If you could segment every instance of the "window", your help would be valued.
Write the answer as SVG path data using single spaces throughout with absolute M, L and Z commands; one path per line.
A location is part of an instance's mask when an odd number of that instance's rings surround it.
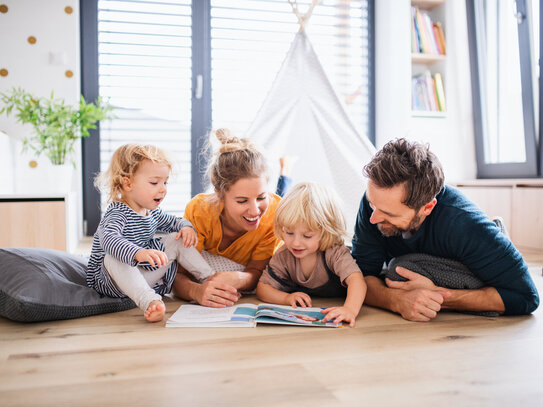
M 106 168 L 112 153 L 119 145 L 129 142 L 144 142 L 160 145 L 177 158 L 176 172 L 163 208 L 180 216 L 189 198 L 204 189 L 202 170 L 204 166 L 201 151 L 211 126 L 227 127 L 242 133 L 248 127 L 271 86 L 299 26 L 288 0 L 81 0 L 82 62 L 82 90 L 86 98 L 91 99 L 99 95 L 107 97 L 116 108 L 116 119 L 101 126 L 99 135 L 84 140 L 84 214 L 87 234 L 94 233 L 100 218 L 100 198 L 92 185 L 92 175 Z M 341 97 L 346 101 L 349 114 L 361 132 L 373 140 L 372 84 L 372 19 L 373 0 L 324 0 L 316 7 L 308 26 L 308 35 L 330 79 Z M 310 5 L 311 0 L 298 0 L 301 13 Z
M 536 128 L 534 109 L 534 99 L 537 95 L 533 92 L 533 88 L 537 88 L 534 78 L 534 43 L 534 27 L 538 27 L 538 12 L 532 13 L 535 8 L 527 8 L 526 0 L 466 0 L 472 72 L 472 85 L 478 176 L 482 178 L 513 177 L 529 177 L 537 175 Z

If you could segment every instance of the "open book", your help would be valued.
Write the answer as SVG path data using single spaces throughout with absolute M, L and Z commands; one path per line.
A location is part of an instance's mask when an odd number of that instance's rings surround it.
M 325 315 L 321 313 L 322 308 L 294 308 L 289 306 L 285 306 L 272 304 L 245 304 L 224 308 L 213 308 L 197 305 L 186 304 L 180 307 L 166 322 L 166 327 L 255 327 L 257 323 L 327 327 L 340 327 L 341 323 L 337 324 L 330 321 L 324 323 L 320 321 Z

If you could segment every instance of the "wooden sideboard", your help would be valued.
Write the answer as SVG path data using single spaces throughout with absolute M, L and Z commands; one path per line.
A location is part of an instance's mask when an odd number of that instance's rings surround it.
M 470 199 L 474 202 L 491 218 L 498 216 L 502 217 L 511 239 L 517 247 L 522 248 L 543 250 L 543 179 L 481 179 L 477 180 L 450 183 L 459 188 Z
M 6 248 L 11 247 L 35 247 L 53 249 L 65 251 L 70 251 L 74 243 L 68 227 L 69 223 L 71 199 L 70 195 L 50 195 L 45 196 L 31 195 L 0 195 L 0 247 Z

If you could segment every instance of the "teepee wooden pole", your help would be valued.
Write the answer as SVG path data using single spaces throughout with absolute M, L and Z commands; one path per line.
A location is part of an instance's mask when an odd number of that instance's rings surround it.
M 304 31 L 305 25 L 304 16 L 303 18 L 298 9 L 298 7 L 297 0 L 288 0 L 288 1 L 291 6 L 293 11 L 297 18 L 300 25 L 300 27 L 299 32 Z
M 316 5 L 320 3 L 321 0 L 313 0 L 308 9 L 308 10 L 305 15 L 302 16 L 298 8 L 298 5 L 297 0 L 288 0 L 288 1 L 292 8 L 294 13 L 296 16 L 300 25 L 300 27 L 299 32 L 304 31 L 305 27 L 309 20 L 311 16 Z
M 308 10 L 304 16 L 303 19 L 305 24 L 307 24 L 307 23 L 311 17 L 313 11 L 316 5 L 320 3 L 321 0 L 313 0 Z

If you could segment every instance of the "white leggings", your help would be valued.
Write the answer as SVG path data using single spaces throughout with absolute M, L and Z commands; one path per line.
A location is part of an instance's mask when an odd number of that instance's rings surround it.
M 190 273 L 197 281 L 203 281 L 214 273 L 214 272 L 208 264 L 202 257 L 195 247 L 185 248 L 182 244 L 182 239 L 175 240 L 177 233 L 171 233 L 161 238 L 165 249 L 164 251 L 168 259 L 166 264 L 155 270 L 149 271 L 144 268 L 123 263 L 108 254 L 104 257 L 104 265 L 112 279 L 118 287 L 125 294 L 134 301 L 139 308 L 145 311 L 153 300 L 160 300 L 163 298 L 152 289 L 155 285 L 166 273 L 169 269 L 173 261 L 177 260 L 178 264 Z

